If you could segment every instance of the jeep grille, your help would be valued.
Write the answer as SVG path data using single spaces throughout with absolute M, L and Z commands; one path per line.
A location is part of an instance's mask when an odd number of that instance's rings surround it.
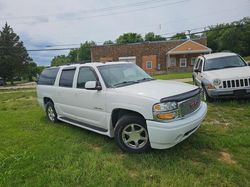
M 245 78 L 241 79 L 229 80 L 223 81 L 223 88 L 237 88 L 246 87 L 250 86 L 250 78 Z

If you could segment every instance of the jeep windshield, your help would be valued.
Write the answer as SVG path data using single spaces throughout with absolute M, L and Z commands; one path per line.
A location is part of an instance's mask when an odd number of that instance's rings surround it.
M 123 64 L 117 64 L 103 65 L 98 67 L 98 69 L 107 87 L 110 88 L 126 86 L 128 85 L 135 84 L 142 82 L 154 80 L 153 78 L 149 76 L 149 75 L 136 65 L 134 64 L 125 63 Z
M 226 56 L 228 57 L 223 57 L 211 59 L 207 59 L 205 62 L 204 69 L 204 71 L 219 70 L 217 69 L 231 68 L 247 66 L 247 64 L 240 58 L 242 57 L 236 56 Z

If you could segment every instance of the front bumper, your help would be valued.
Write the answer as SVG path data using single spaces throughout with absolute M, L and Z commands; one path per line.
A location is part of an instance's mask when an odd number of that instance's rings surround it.
M 242 88 L 240 89 L 219 89 L 207 90 L 208 95 L 213 98 L 250 98 L 250 88 Z
M 149 120 L 146 121 L 148 130 L 150 143 L 152 148 L 159 149 L 164 149 L 172 147 L 182 141 L 188 137 L 198 129 L 201 123 L 205 117 L 207 111 L 207 107 L 206 103 L 202 102 L 200 107 L 195 113 L 190 116 L 186 118 L 175 121 L 169 122 L 160 122 Z

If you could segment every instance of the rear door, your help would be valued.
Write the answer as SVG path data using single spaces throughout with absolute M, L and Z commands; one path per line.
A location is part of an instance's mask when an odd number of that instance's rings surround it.
M 57 89 L 56 106 L 57 107 L 56 110 L 58 110 L 60 115 L 64 116 L 69 117 L 73 116 L 73 110 L 71 110 L 75 107 L 72 104 L 72 98 L 74 97 L 73 92 L 73 81 L 75 77 L 75 75 L 76 67 L 69 67 L 62 69 L 59 80 L 59 88 Z

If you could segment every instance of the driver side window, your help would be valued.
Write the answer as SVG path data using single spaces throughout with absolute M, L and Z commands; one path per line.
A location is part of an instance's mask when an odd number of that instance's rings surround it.
M 85 89 L 85 86 L 86 82 L 91 81 L 97 81 L 97 77 L 94 71 L 95 70 L 90 69 L 92 68 L 86 67 L 81 67 L 79 71 L 77 83 L 77 88 L 81 88 Z

